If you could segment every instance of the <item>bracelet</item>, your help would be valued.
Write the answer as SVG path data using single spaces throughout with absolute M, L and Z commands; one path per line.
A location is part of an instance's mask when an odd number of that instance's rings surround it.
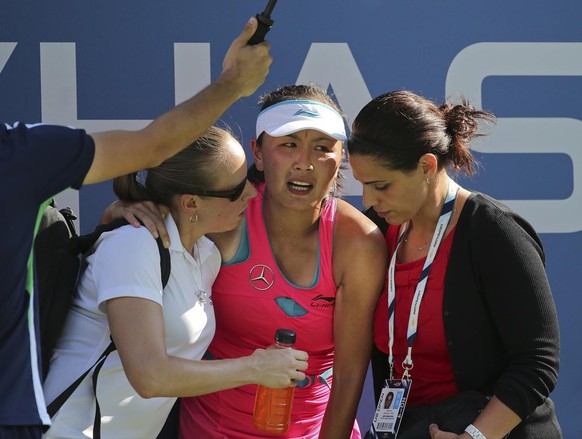
M 483 433 L 477 428 L 472 424 L 470 424 L 466 427 L 465 432 L 467 433 L 474 439 L 487 439 Z

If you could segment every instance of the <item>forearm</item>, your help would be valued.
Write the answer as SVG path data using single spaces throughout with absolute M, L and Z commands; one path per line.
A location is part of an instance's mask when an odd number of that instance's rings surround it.
M 487 439 L 500 439 L 504 437 L 521 422 L 519 416 L 510 409 L 497 398 L 494 395 L 483 411 L 472 423 Z M 459 438 L 467 439 L 471 439 L 471 436 L 465 433 Z
M 350 438 L 357 413 L 358 405 L 360 400 L 365 377 L 365 373 L 341 374 L 336 374 L 334 370 L 333 386 L 330 397 L 323 421 L 319 437 L 321 439 L 335 439 Z
M 157 397 L 183 397 L 200 395 L 237 387 L 243 385 L 256 383 L 260 381 L 260 367 L 251 357 L 223 360 L 193 361 L 177 357 L 170 356 L 155 362 L 151 362 L 139 370 L 134 370 L 131 374 L 134 378 L 132 384 L 141 396 L 146 398 Z
M 196 95 L 182 103 L 153 121 L 144 130 L 145 134 L 156 146 L 148 164 L 142 168 L 155 166 L 185 148 L 206 131 L 208 127 L 214 124 L 229 107 L 241 97 L 241 87 L 236 77 L 229 73 L 224 74 Z
M 159 397 L 180 397 L 201 395 L 249 384 L 259 384 L 273 388 L 283 388 L 292 386 L 294 382 L 304 380 L 305 374 L 301 371 L 307 368 L 307 352 L 291 349 L 256 349 L 251 355 L 234 359 L 199 361 L 167 355 L 165 349 L 161 350 L 155 346 L 149 346 L 147 341 L 141 348 L 126 348 L 118 346 L 124 370 L 128 379 L 136 391 L 144 398 Z
M 362 308 L 346 299 L 347 292 L 341 288 L 336 299 L 336 308 L 334 316 L 334 332 L 335 346 L 333 383 L 320 434 L 320 438 L 329 439 L 350 438 L 357 410 L 371 355 L 372 341 L 372 323 L 373 307 L 372 303 Z
M 154 167 L 185 148 L 205 132 L 207 128 L 215 123 L 224 111 L 241 96 L 240 87 L 232 77 L 228 79 L 222 76 L 198 94 L 157 118 L 140 131 L 114 131 L 92 134 L 96 147 L 93 163 L 84 181 L 85 184 L 98 182 L 142 169 Z

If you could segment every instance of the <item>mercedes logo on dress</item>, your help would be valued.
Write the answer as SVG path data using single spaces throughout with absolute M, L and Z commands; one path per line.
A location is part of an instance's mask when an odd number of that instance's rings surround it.
M 274 274 L 272 269 L 266 265 L 258 264 L 253 267 L 250 271 L 250 282 L 253 287 L 258 290 L 263 291 L 269 289 L 273 285 L 274 281 Z

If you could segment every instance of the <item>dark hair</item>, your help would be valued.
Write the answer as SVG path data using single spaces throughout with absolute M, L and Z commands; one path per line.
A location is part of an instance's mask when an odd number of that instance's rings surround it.
M 219 168 L 224 162 L 227 152 L 226 144 L 235 138 L 231 133 L 223 129 L 212 126 L 189 146 L 156 167 L 148 169 L 145 181 L 138 181 L 137 172 L 115 178 L 113 182 L 113 190 L 120 200 L 127 201 L 151 201 L 171 207 L 172 198 L 176 195 L 213 188 L 213 181 Z
M 330 94 L 315 84 L 308 84 L 306 85 L 289 85 L 281 87 L 271 92 L 260 97 L 258 102 L 261 111 L 280 102 L 291 100 L 314 100 L 328 105 L 336 110 L 340 114 L 342 114 L 341 110 Z
M 328 92 L 314 84 L 308 84 L 306 85 L 289 85 L 278 88 L 271 92 L 260 97 L 258 103 L 261 111 L 283 101 L 296 100 L 311 100 L 320 102 L 328 105 L 334 109 L 346 120 L 339 106 Z M 249 167 L 248 177 L 250 181 L 255 183 L 260 182 L 264 182 L 264 175 L 262 171 L 257 170 L 254 163 Z M 340 171 L 332 189 L 332 195 L 336 195 L 340 187 L 339 180 L 343 178 L 341 174 L 342 164 Z M 261 145 L 263 134 L 260 134 L 256 140 L 259 145 Z
M 374 157 L 390 169 L 408 171 L 415 169 L 421 156 L 427 153 L 433 153 L 437 158 L 439 168 L 450 167 L 459 172 L 473 175 L 476 162 L 469 149 L 469 143 L 473 138 L 484 135 L 477 132 L 479 118 L 492 123 L 495 119 L 492 113 L 474 109 L 464 98 L 460 104 L 455 105 L 446 101 L 439 106 L 427 99 L 408 91 L 393 91 L 372 99 L 359 113 L 352 124 L 352 135 L 348 143 L 348 153 L 355 155 L 364 155 Z

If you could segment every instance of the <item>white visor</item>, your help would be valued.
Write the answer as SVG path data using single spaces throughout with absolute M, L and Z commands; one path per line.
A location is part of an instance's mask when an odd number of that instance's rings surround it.
M 328 135 L 335 139 L 343 141 L 347 140 L 345 129 L 344 121 L 341 115 L 331 107 L 320 102 L 309 100 L 291 100 L 280 102 L 265 109 L 258 114 L 256 125 L 256 136 L 257 138 L 264 132 L 271 136 L 280 137 L 300 131 L 310 129 L 319 131 Z

